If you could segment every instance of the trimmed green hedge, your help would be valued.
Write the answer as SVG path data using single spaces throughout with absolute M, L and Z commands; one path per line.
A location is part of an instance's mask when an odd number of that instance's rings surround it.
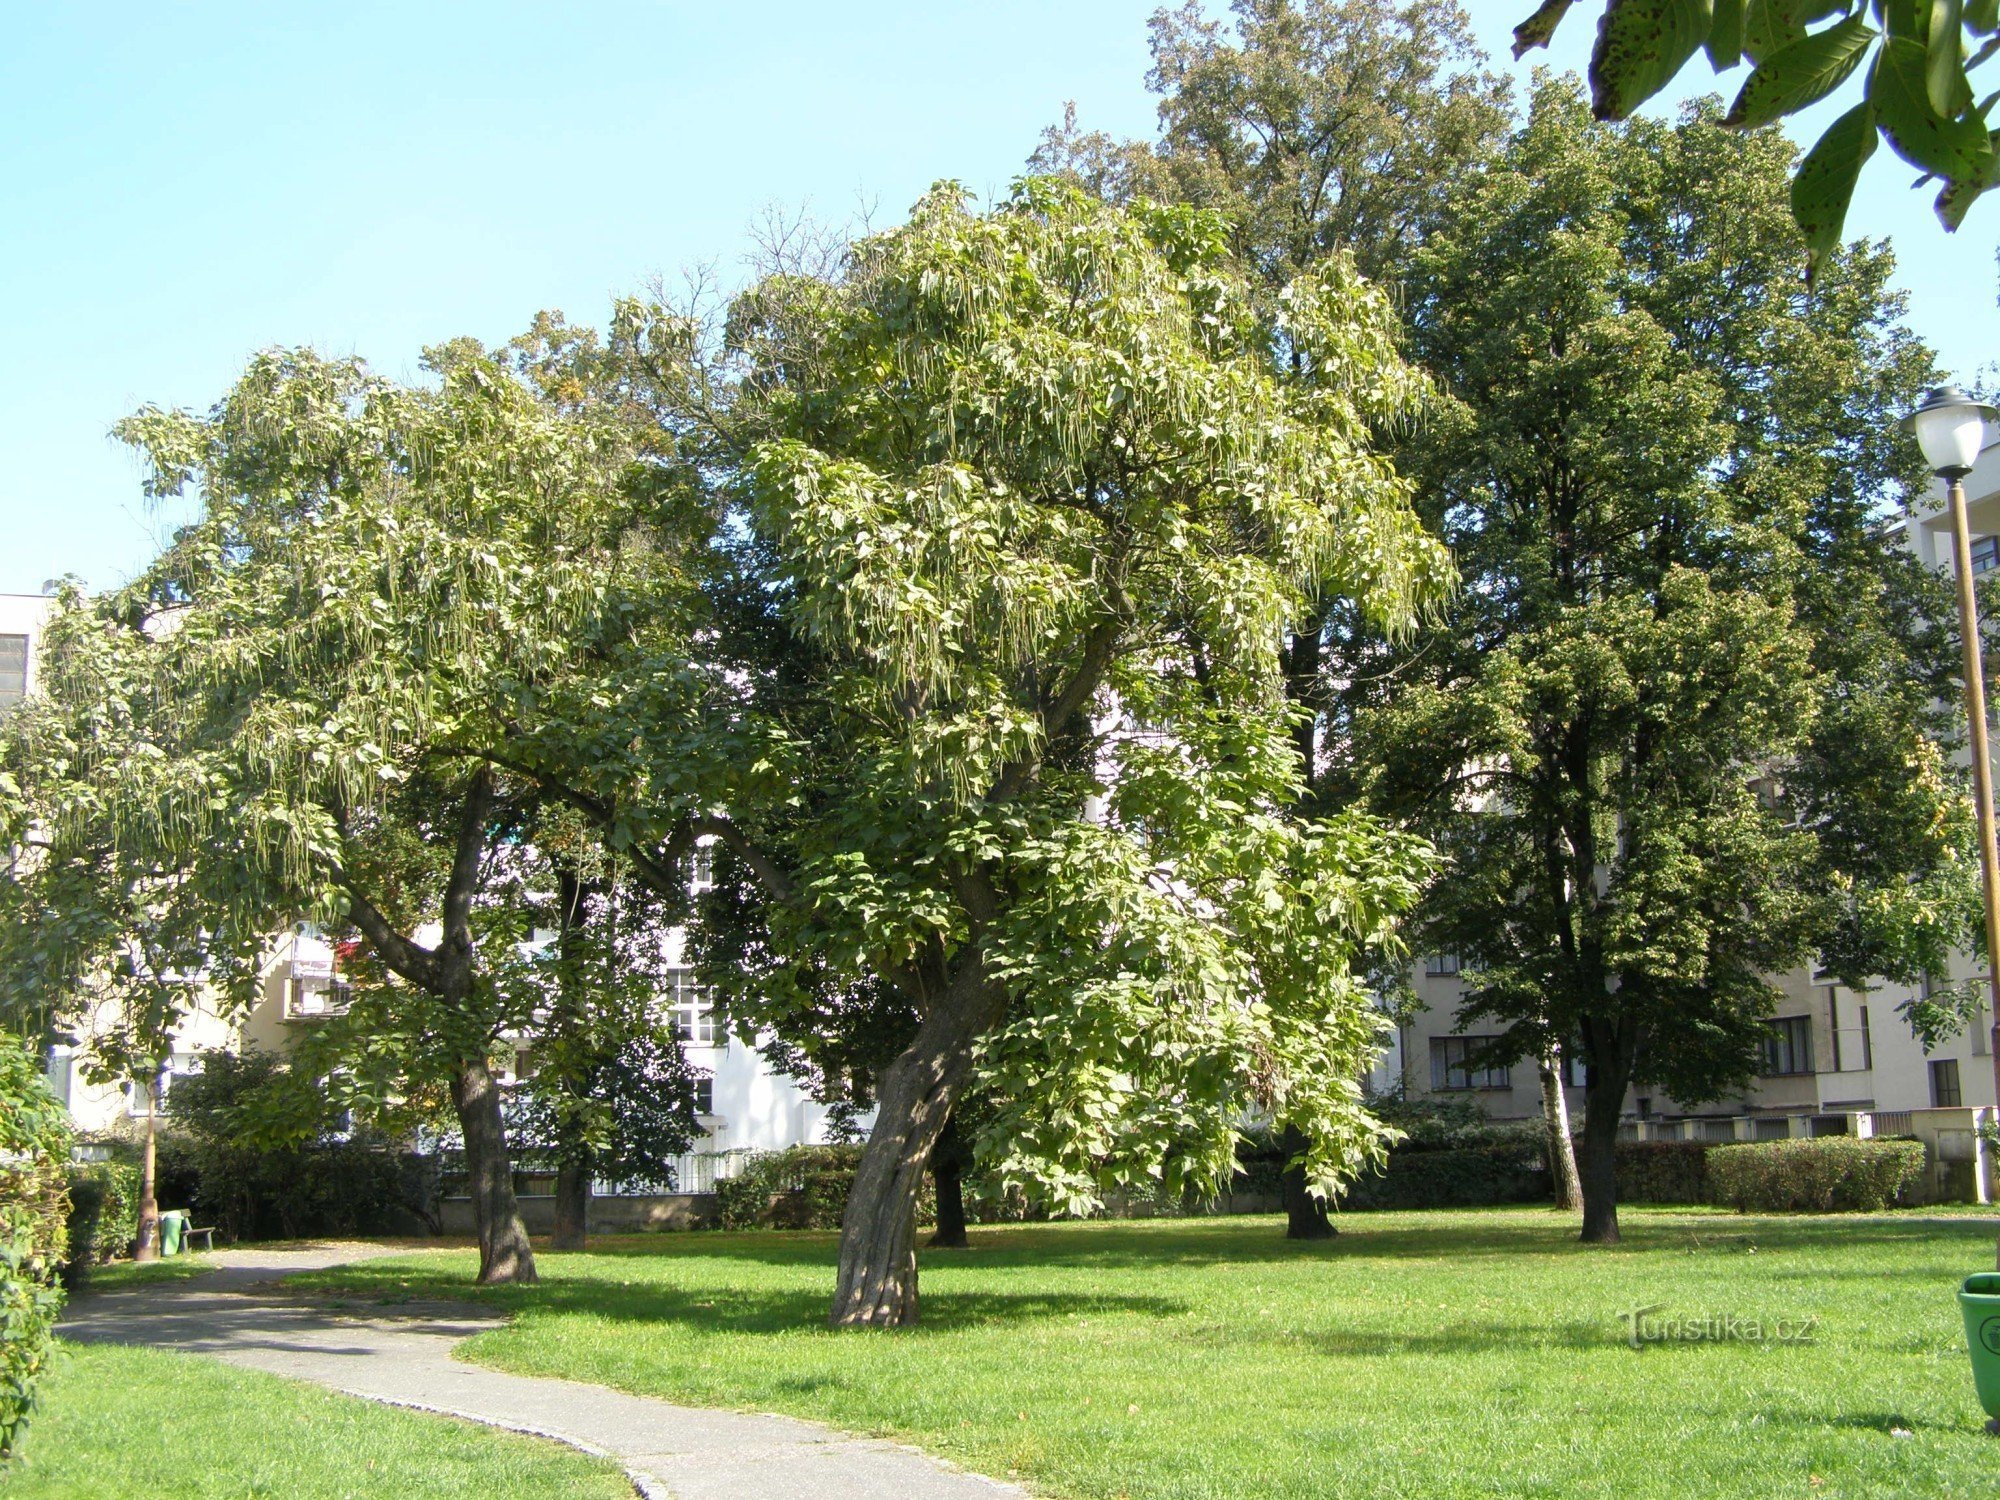
M 1860 1212 L 1880 1210 L 1894 1204 L 1919 1181 L 1926 1159 L 1923 1143 L 1911 1140 L 1824 1137 L 1711 1147 L 1707 1165 L 1713 1200 L 1741 1211 L 1774 1212 Z
M 63 1300 L 58 1272 L 65 1255 L 68 1202 L 66 1191 L 67 1165 L 73 1138 L 66 1111 L 48 1087 L 40 1057 L 20 1038 L 0 1032 L 0 1461 L 11 1457 L 18 1448 L 37 1402 L 37 1388 L 54 1350 L 54 1322 Z
M 68 1222 L 68 1249 L 63 1271 L 64 1284 L 73 1293 L 86 1283 L 92 1268 L 128 1253 L 137 1233 L 137 1214 L 140 1184 L 140 1168 L 117 1160 L 72 1165 L 67 1176 L 70 1207 Z

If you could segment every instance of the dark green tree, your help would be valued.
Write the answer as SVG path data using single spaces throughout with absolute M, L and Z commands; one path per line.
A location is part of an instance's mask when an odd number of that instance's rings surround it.
M 1973 909 L 1967 807 L 1947 765 L 1949 649 L 1937 587 L 1895 534 L 1898 488 L 1921 477 L 1893 419 L 1930 377 L 1929 356 L 1900 325 L 1886 249 L 1861 245 L 1828 258 L 1812 295 L 1798 275 L 1806 249 L 1785 208 L 1790 146 L 1773 132 L 1739 134 L 1705 108 L 1678 125 L 1599 126 L 1572 84 L 1546 82 L 1502 160 L 1470 182 L 1418 260 L 1412 342 L 1456 399 L 1408 447 L 1422 506 L 1456 556 L 1464 581 L 1444 627 L 1405 647 L 1356 644 L 1341 707 L 1350 772 L 1376 804 L 1431 834 L 1450 862 L 1423 910 L 1425 941 L 1466 958 L 1468 1018 L 1493 1017 L 1505 1028 L 1495 1057 L 1541 1057 L 1550 1042 L 1579 1045 L 1589 1073 L 1583 1139 L 1584 1238 L 1617 1239 L 1612 1150 L 1628 1086 L 1644 1081 L 1687 1104 L 1717 1098 L 1750 1079 L 1775 994 L 1768 976 L 1815 955 L 1851 984 L 1938 968 Z

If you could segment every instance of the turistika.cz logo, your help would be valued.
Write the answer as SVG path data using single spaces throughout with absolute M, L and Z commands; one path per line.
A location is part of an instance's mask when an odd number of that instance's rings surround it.
M 1721 1342 L 1805 1344 L 1813 1343 L 1819 1328 L 1818 1315 L 1774 1319 L 1728 1313 L 1664 1314 L 1665 1303 L 1621 1310 L 1616 1316 L 1626 1325 L 1626 1341 L 1635 1351 L 1650 1343 L 1717 1343 Z

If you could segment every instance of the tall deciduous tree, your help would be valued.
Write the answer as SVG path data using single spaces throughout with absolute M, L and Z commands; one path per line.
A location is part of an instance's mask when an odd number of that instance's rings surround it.
M 1900 485 L 1918 478 L 1892 420 L 1929 376 L 1929 357 L 1899 325 L 1887 251 L 1864 246 L 1829 258 L 1813 296 L 1798 277 L 1805 250 L 1785 207 L 1789 146 L 1773 132 L 1742 136 L 1700 111 L 1680 125 L 1597 126 L 1572 85 L 1549 83 L 1502 160 L 1472 183 L 1420 259 L 1413 342 L 1459 403 L 1412 443 L 1412 473 L 1465 578 L 1447 628 L 1414 647 L 1356 652 L 1346 704 L 1356 771 L 1378 801 L 1433 834 L 1451 863 L 1424 910 L 1426 939 L 1467 961 L 1466 1017 L 1500 1020 L 1499 1056 L 1541 1058 L 1551 1043 L 1579 1045 L 1589 1073 L 1583 1135 L 1584 1238 L 1617 1239 L 1613 1145 L 1628 1086 L 1646 1081 L 1686 1104 L 1717 1098 L 1750 1078 L 1775 994 L 1768 977 L 1815 954 L 1851 984 L 1939 967 L 1970 910 L 1965 805 L 1948 772 L 1937 703 L 1950 672 L 1931 580 L 1887 528 Z
M 1337 266 L 1288 286 L 1275 327 L 1230 259 L 1219 217 L 1183 208 L 1113 209 L 1069 186 L 1033 180 L 993 213 L 970 213 L 956 187 L 934 190 L 902 228 L 859 243 L 838 277 L 776 277 L 740 300 L 732 320 L 742 452 L 740 554 L 782 627 L 809 644 L 818 689 L 789 731 L 783 797 L 741 796 L 682 817 L 718 838 L 763 889 L 770 950 L 806 968 L 890 986 L 918 1024 L 877 1082 L 878 1115 L 844 1219 L 834 1323 L 896 1325 L 917 1316 L 914 1204 L 931 1149 L 975 1072 L 998 1101 L 981 1134 L 998 1176 L 1082 1208 L 1111 1180 L 1220 1184 L 1233 1168 L 1236 1123 L 1257 1104 L 1308 1130 L 1313 1178 L 1331 1188 L 1380 1149 L 1358 1088 L 1380 1026 L 1355 973 L 1361 950 L 1390 936 L 1427 866 L 1422 849 L 1359 815 L 1312 823 L 1290 816 L 1299 789 L 1276 653 L 1285 623 L 1322 587 L 1354 597 L 1392 626 L 1439 593 L 1446 567 L 1372 443 L 1374 425 L 1406 416 L 1422 385 L 1398 360 L 1387 302 Z
M 490 1050 L 517 1018 L 495 972 L 522 936 L 522 902 L 488 888 L 521 879 L 514 850 L 535 789 L 482 756 L 520 731 L 576 667 L 655 628 L 677 594 L 676 553 L 634 518 L 637 503 L 658 511 L 650 484 L 632 482 L 636 431 L 604 403 L 563 399 L 539 383 L 544 336 L 510 365 L 464 343 L 435 351 L 436 387 L 398 387 L 349 362 L 300 353 L 263 355 L 211 414 L 145 410 L 120 430 L 149 460 L 153 494 L 196 490 L 203 511 L 143 577 L 52 631 L 51 703 L 82 727 L 103 719 L 116 734 L 71 733 L 69 759 L 37 763 L 49 785 L 45 869 L 55 878 L 96 848 L 113 848 L 229 943 L 210 944 L 211 975 L 246 1001 L 255 982 L 254 936 L 301 917 L 361 932 L 376 984 L 360 999 L 390 1020 L 376 1034 L 441 1068 L 465 1137 L 484 1280 L 532 1279 L 534 1262 L 518 1216 Z M 440 931 L 435 943 L 414 936 L 428 922 Z
M 1509 128 L 1509 85 L 1485 71 L 1464 11 L 1454 4 L 1397 4 L 1392 0 L 1236 0 L 1228 23 L 1210 18 L 1199 3 L 1156 13 L 1151 22 L 1151 86 L 1160 96 L 1160 140 L 1149 146 L 1080 130 L 1073 106 L 1060 126 L 1047 131 L 1032 164 L 1064 174 L 1117 201 L 1141 193 L 1213 208 L 1227 219 L 1231 247 L 1261 296 L 1273 296 L 1295 276 L 1339 260 L 1394 293 L 1456 184 L 1497 147 Z M 1312 816 L 1326 808 L 1324 732 L 1335 683 L 1328 670 L 1334 646 L 1356 623 L 1351 599 L 1308 596 L 1304 614 L 1289 623 L 1283 654 L 1285 689 L 1298 710 L 1292 732 L 1301 764 L 1302 812 Z M 1311 1191 L 1302 1168 L 1307 1143 L 1296 1128 L 1281 1132 L 1288 1237 L 1319 1238 L 1332 1233 L 1327 1200 Z

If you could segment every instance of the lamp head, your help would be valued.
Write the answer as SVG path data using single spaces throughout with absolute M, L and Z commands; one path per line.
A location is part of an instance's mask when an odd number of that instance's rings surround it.
M 2000 411 L 1974 399 L 1953 384 L 1929 391 L 1920 405 L 1901 424 L 1914 434 L 1926 462 L 1940 478 L 1962 479 L 1972 468 L 1985 444 L 1987 423 L 2000 421 Z

